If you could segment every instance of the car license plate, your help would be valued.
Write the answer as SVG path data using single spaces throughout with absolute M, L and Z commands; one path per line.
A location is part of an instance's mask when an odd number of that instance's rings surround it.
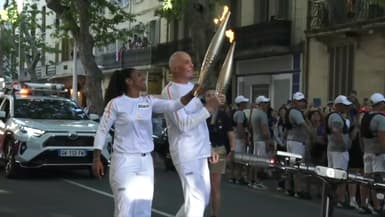
M 88 153 L 84 150 L 59 150 L 59 156 L 62 157 L 85 157 L 87 154 Z

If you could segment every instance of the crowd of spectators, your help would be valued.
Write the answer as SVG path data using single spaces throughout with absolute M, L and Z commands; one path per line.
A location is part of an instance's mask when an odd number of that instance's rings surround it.
M 150 46 L 150 44 L 147 36 L 143 36 L 141 37 L 137 35 L 134 35 L 134 37 L 129 39 L 127 43 L 122 45 L 121 49 L 128 50 L 137 49 L 146 48 Z
M 361 120 L 368 113 L 385 113 L 385 99 L 383 95 L 378 93 L 359 102 L 356 91 L 352 92 L 348 97 L 341 95 L 330 101 L 323 107 L 310 104 L 302 93 L 296 93 L 290 101 L 276 109 L 271 108 L 270 99 L 264 96 L 257 97 L 253 103 L 243 96 L 236 96 L 235 101 L 236 109 L 225 109 L 233 121 L 235 136 L 235 147 L 230 151 L 252 154 L 261 157 L 271 158 L 277 150 L 285 151 L 302 155 L 303 161 L 307 164 L 325 166 L 346 170 L 354 173 L 371 176 L 377 172 L 381 173 L 385 171 L 369 171 L 367 161 L 376 162 L 382 153 L 373 155 L 364 144 L 367 138 L 362 138 Z M 230 183 L 241 184 L 257 190 L 265 190 L 268 186 L 264 180 L 274 178 L 277 184 L 277 190 L 281 191 L 290 196 L 305 199 L 310 199 L 321 196 L 321 181 L 314 178 L 305 177 L 298 175 L 294 176 L 290 175 L 274 174 L 267 168 L 244 166 L 232 163 L 228 165 L 227 176 Z M 357 184 L 342 184 L 336 191 L 338 207 L 347 207 L 354 208 L 360 212 L 376 215 L 382 212 L 383 201 L 379 200 L 375 194 L 379 193 L 371 190 L 366 186 Z M 369 128 L 378 127 L 375 129 L 385 131 L 382 117 L 377 117 L 374 123 L 370 122 Z M 385 154 L 380 163 L 385 167 Z

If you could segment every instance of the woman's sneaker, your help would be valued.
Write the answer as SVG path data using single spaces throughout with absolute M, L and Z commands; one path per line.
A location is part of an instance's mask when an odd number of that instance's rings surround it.
M 360 208 L 360 207 L 355 199 L 351 199 L 349 203 L 349 207 L 353 208 L 357 210 L 361 209 Z
M 379 215 L 379 211 L 374 208 L 374 207 L 369 204 L 368 205 L 368 209 L 372 215 Z
M 255 184 L 251 187 L 254 189 L 259 190 L 265 190 L 268 188 L 262 183 L 254 183 Z

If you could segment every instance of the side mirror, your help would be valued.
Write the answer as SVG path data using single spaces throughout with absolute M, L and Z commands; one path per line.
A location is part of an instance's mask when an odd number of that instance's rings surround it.
M 2 119 L 6 118 L 6 112 L 4 111 L 0 111 L 0 119 Z
M 99 115 L 95 114 L 90 114 L 89 117 L 91 120 L 95 120 L 94 121 L 99 119 Z

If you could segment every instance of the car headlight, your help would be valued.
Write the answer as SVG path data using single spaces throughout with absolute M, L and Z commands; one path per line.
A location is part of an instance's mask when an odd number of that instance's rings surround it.
M 44 134 L 45 132 L 45 131 L 38 129 L 33 128 L 24 126 L 20 126 L 20 131 L 23 133 L 28 134 L 28 136 L 34 136 L 38 137 Z

